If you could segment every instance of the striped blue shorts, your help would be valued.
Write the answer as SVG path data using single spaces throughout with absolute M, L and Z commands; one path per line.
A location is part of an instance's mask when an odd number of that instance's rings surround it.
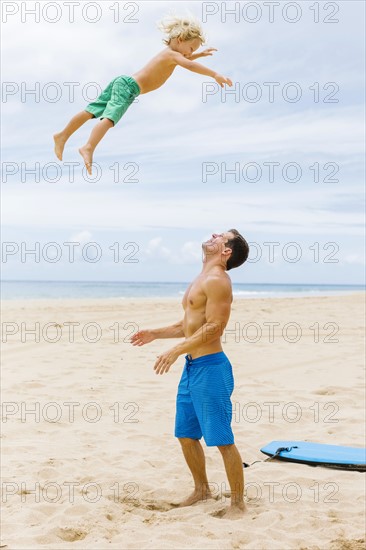
M 235 439 L 231 428 L 232 412 L 231 394 L 234 388 L 234 382 L 231 364 L 223 351 L 222 351 L 193 359 L 189 354 L 185 356 L 186 361 L 178 388 L 176 403 L 175 436 L 181 438 L 199 439 L 203 436 L 207 446 L 219 446 L 233 444 Z

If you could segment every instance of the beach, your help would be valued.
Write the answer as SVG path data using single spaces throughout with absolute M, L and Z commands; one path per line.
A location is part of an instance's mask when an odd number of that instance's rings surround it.
M 364 473 L 277 461 L 266 462 L 260 448 L 274 440 L 300 440 L 336 445 L 363 447 L 365 438 L 364 419 L 364 293 L 355 293 L 344 296 L 234 299 L 231 316 L 223 336 L 223 348 L 233 366 L 235 388 L 232 396 L 234 440 L 245 463 L 260 461 L 244 469 L 246 512 L 240 520 L 221 519 L 220 513 L 229 503 L 229 488 L 221 455 L 216 447 L 204 447 L 208 476 L 215 498 L 182 509 L 174 506 L 192 491 L 193 483 L 174 432 L 176 390 L 185 360 L 182 355 L 167 374 L 159 376 L 152 370 L 157 355 L 173 346 L 176 340 L 158 340 L 142 347 L 134 347 L 127 341 L 136 330 L 171 325 L 182 318 L 180 298 L 11 300 L 3 301 L 2 414 L 2 543 L 8 549 L 186 549 L 190 548 L 268 550 L 361 550 L 365 545 Z

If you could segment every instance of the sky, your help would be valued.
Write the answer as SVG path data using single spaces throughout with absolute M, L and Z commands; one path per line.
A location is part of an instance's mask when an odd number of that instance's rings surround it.
M 363 284 L 365 271 L 364 240 L 364 83 L 364 28 L 365 6 L 363 1 L 311 2 L 279 2 L 271 16 L 268 2 L 86 2 L 77 1 L 71 14 L 70 2 L 2 2 L 2 278 L 20 280 L 189 281 L 201 270 L 201 243 L 215 233 L 237 228 L 250 244 L 249 261 L 229 273 L 234 283 Z M 54 156 L 52 135 L 63 128 L 72 116 L 85 108 L 116 75 L 132 75 L 165 46 L 157 22 L 168 13 L 192 14 L 202 21 L 208 47 L 218 48 L 214 55 L 197 60 L 234 81 L 233 87 L 221 90 L 214 80 L 179 67 L 159 90 L 139 96 L 115 128 L 111 129 L 96 150 L 94 178 L 87 177 L 77 149 L 85 143 L 95 121 L 87 123 L 68 140 L 62 163 Z

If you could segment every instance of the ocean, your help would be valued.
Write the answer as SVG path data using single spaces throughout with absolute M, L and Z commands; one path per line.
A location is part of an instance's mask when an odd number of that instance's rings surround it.
M 189 283 L 155 282 L 130 282 L 76 281 L 15 281 L 3 280 L 1 284 L 1 295 L 3 300 L 22 299 L 57 299 L 86 298 L 90 299 L 111 298 L 117 299 L 134 298 L 158 298 L 162 297 L 175 298 L 182 297 Z M 233 283 L 233 295 L 244 298 L 281 297 L 288 297 L 326 295 L 338 295 L 365 290 L 365 286 L 361 285 L 302 284 L 267 284 Z

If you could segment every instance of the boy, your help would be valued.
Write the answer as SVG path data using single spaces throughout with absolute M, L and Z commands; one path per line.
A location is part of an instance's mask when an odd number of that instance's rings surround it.
M 211 56 L 216 49 L 209 48 L 199 53 L 193 54 L 205 41 L 200 23 L 192 18 L 173 17 L 161 22 L 160 28 L 168 36 L 163 42 L 168 46 L 147 63 L 142 69 L 130 76 L 123 75 L 115 78 L 95 101 L 91 103 L 82 111 L 72 118 L 63 131 L 54 135 L 55 152 L 58 159 L 62 160 L 63 150 L 66 142 L 72 134 L 88 120 L 97 117 L 102 118 L 92 130 L 88 142 L 78 150 L 84 160 L 87 171 L 91 175 L 94 150 L 109 129 L 113 127 L 120 119 L 137 96 L 153 91 L 163 85 L 178 65 L 194 72 L 214 78 L 222 88 L 225 84 L 232 86 L 232 81 L 216 72 L 194 61 L 200 57 Z

